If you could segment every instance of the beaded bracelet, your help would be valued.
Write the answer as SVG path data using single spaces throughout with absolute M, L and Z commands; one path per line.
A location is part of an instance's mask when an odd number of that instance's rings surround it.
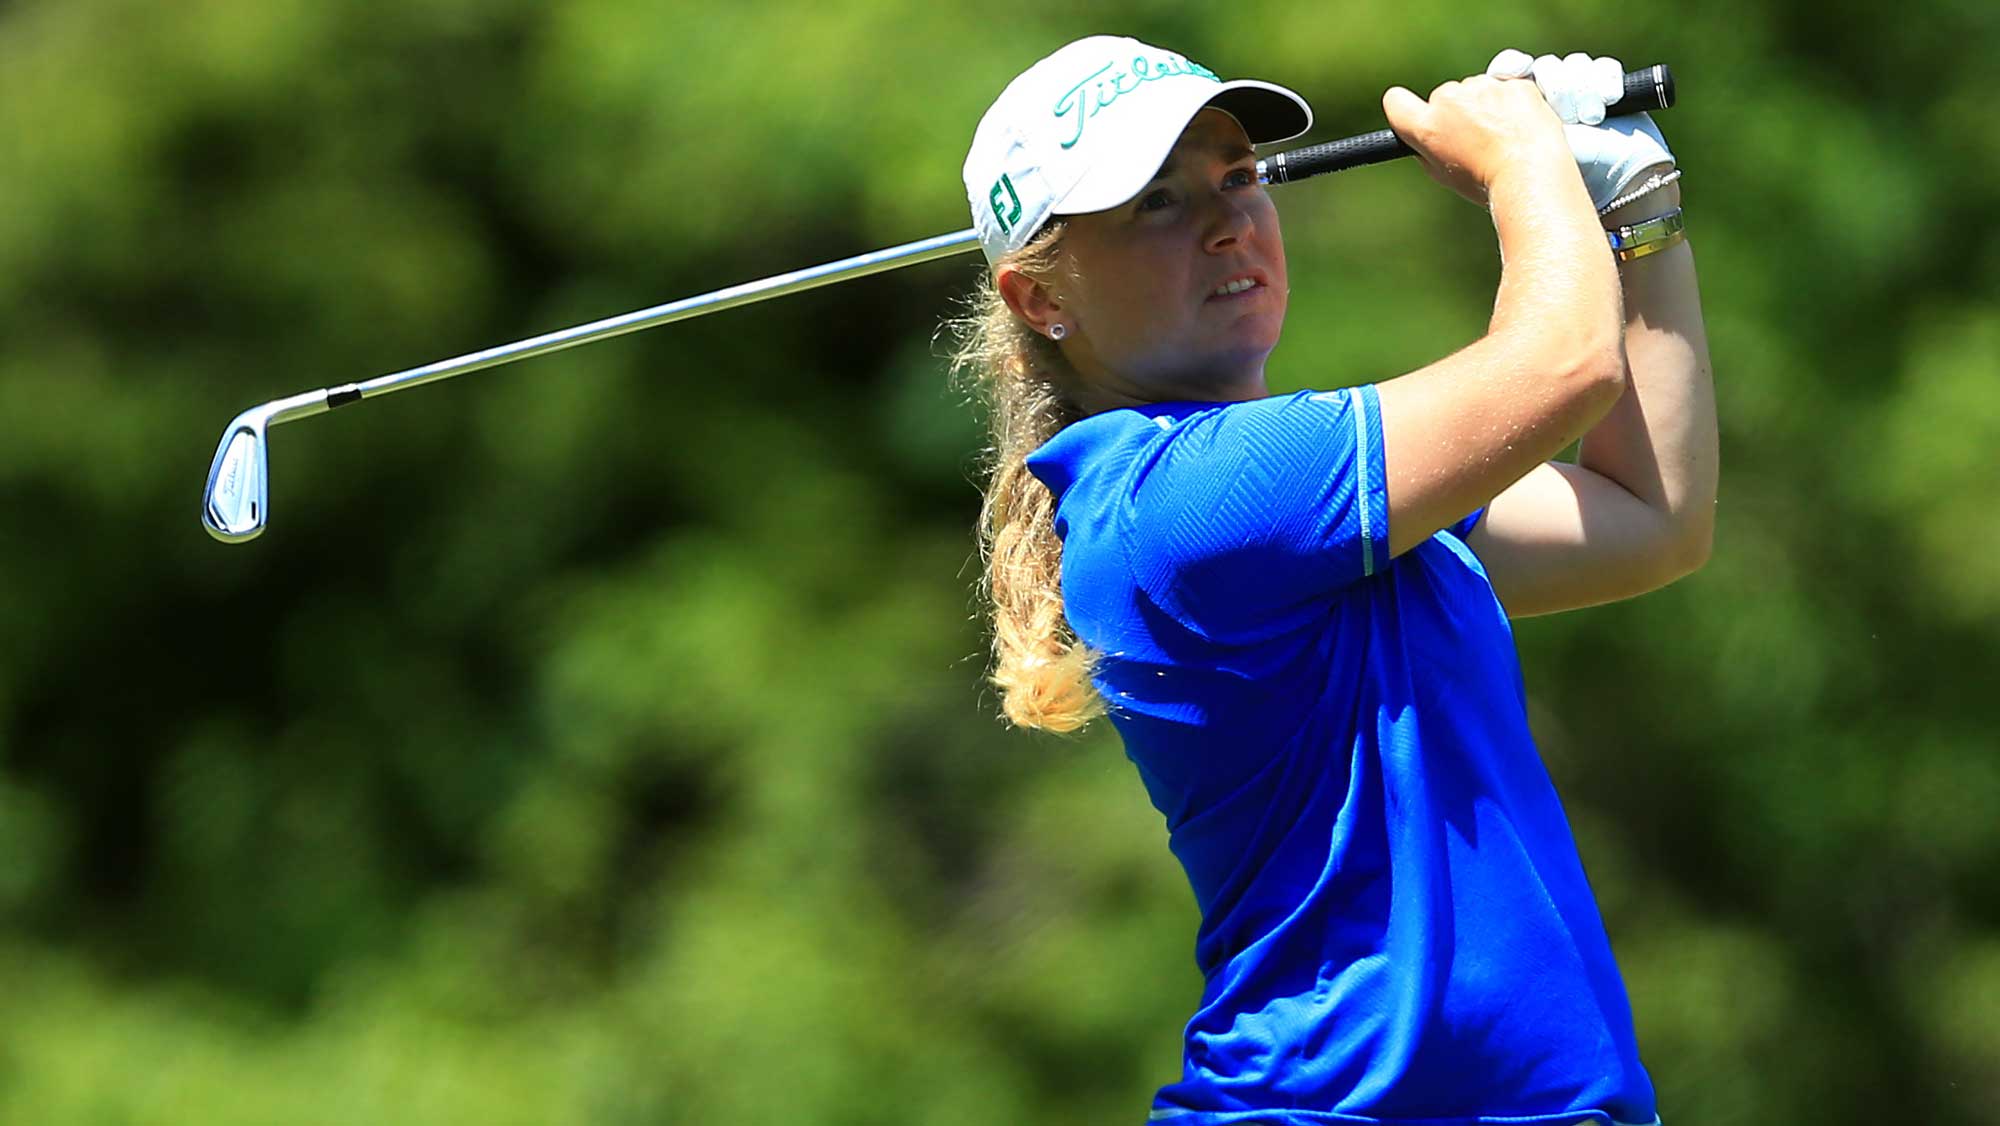
M 1682 173 L 1677 166 L 1664 174 L 1656 174 L 1648 178 L 1646 182 L 1636 189 L 1612 200 L 1599 210 L 1600 215 L 1608 213 L 1623 205 L 1661 188 L 1679 179 Z

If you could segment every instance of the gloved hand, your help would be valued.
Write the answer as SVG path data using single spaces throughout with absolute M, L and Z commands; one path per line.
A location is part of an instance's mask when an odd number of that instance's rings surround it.
M 1594 206 L 1600 210 L 1625 191 L 1649 168 L 1675 166 L 1675 160 L 1649 114 L 1642 112 L 1605 119 L 1605 107 L 1623 95 L 1623 66 L 1615 57 L 1592 57 L 1578 51 L 1560 59 L 1551 53 L 1534 58 L 1519 50 L 1507 49 L 1494 56 L 1486 75 L 1497 78 L 1520 78 L 1532 75 L 1551 107 L 1564 122 L 1565 132 Z

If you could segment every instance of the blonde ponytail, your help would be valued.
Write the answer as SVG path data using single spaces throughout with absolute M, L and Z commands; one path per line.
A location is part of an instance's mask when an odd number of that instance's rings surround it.
M 1066 619 L 1060 583 L 1061 542 L 1054 530 L 1055 497 L 1025 466 L 1026 456 L 1081 416 L 1062 389 L 1075 386 L 1076 375 L 1055 345 L 1016 316 L 1001 298 L 990 270 L 969 302 L 968 312 L 946 324 L 956 338 L 950 362 L 954 376 L 969 384 L 988 409 L 991 435 L 990 468 L 980 519 L 980 547 L 985 570 L 981 586 L 992 609 L 993 684 L 1001 690 L 1004 717 L 1016 726 L 1059 732 L 1076 731 L 1105 710 L 1090 680 L 1096 657 L 1073 633 Z M 1054 277 L 1062 228 L 1059 222 L 1002 261 L 1036 277 Z

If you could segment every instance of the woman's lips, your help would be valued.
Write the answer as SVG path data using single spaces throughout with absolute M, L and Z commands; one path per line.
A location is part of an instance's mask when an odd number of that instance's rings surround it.
M 1222 294 L 1210 294 L 1204 303 L 1218 303 L 1238 301 L 1262 295 L 1268 288 L 1264 283 L 1259 282 L 1249 288 L 1234 293 Z

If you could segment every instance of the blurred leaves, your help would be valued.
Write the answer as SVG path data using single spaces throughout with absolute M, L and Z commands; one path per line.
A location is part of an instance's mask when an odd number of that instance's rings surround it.
M 1020 68 L 1076 35 L 1118 28 L 1308 94 L 1321 140 L 1379 128 L 1379 92 L 1473 73 L 1505 45 L 1674 64 L 1683 104 L 1658 119 L 1681 159 L 1726 432 L 1719 538 L 1706 570 L 1648 599 L 1518 626 L 1533 715 L 1616 943 L 1667 1122 L 2000 1122 L 2000 765 L 1993 735 L 2000 545 L 1983 505 L 2000 465 L 2000 163 L 1985 79 L 2000 38 L 1990 5 L 1589 8 L 1118 5 L 997 21 L 989 10 L 913 4 L 130 3 L 0 5 L 0 735 L 0 1120 L 46 1123 L 1065 1123 L 1137 1121 L 1153 1089 L 1178 1077 L 1181 1027 L 1199 999 L 1192 898 L 1112 732 L 1063 741 L 1004 731 L 986 687 L 975 596 L 978 418 L 945 379 L 936 327 L 977 275 L 971 259 L 912 268 L 493 371 L 274 433 L 272 529 L 253 546 L 221 548 L 197 530 L 194 493 L 222 422 L 245 404 L 413 365 L 965 225 L 959 165 L 977 115 Z M 1273 389 L 1380 380 L 1461 347 L 1483 332 L 1499 267 L 1489 220 L 1402 165 L 1279 191 L 1294 294 Z

